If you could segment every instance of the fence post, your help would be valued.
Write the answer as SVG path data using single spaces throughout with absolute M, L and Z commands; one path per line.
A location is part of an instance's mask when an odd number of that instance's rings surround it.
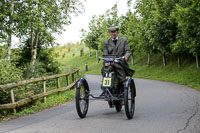
M 77 70 L 77 75 L 79 75 L 79 70 Z
M 57 89 L 61 88 L 60 87 L 60 81 L 58 76 L 57 81 Z M 60 95 L 60 92 L 57 93 Z
M 66 76 L 66 84 L 68 87 L 69 83 L 69 78 L 67 74 Z
M 46 93 L 46 80 L 44 80 L 43 83 L 43 93 Z M 44 103 L 46 103 L 47 99 L 46 100 L 46 96 L 44 96 Z
M 72 83 L 75 81 L 74 72 L 72 75 Z
M 12 103 L 15 103 L 14 92 L 13 91 L 13 87 L 10 91 L 11 95 L 11 99 Z M 13 109 L 14 114 L 16 114 L 16 108 Z
M 72 83 L 75 81 L 75 77 L 73 72 L 72 77 Z M 75 85 L 74 88 L 75 90 Z

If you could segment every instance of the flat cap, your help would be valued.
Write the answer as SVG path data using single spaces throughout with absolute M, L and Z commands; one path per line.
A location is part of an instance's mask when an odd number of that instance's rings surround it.
M 113 26 L 115 27 L 109 27 L 108 30 L 109 32 L 118 31 L 119 29 L 119 27 L 117 26 Z

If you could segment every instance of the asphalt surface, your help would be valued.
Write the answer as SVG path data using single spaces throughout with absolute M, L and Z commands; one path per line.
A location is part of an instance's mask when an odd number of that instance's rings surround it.
M 30 115 L 6 122 L 0 123 L 0 133 L 200 133 L 200 92 L 188 87 L 172 83 L 166 82 L 143 79 L 135 79 L 136 88 L 137 88 L 136 104 L 136 108 L 134 118 L 131 120 L 127 120 L 124 109 L 124 107 L 121 112 L 116 112 L 114 108 L 109 108 L 107 102 L 103 101 L 94 100 L 90 102 L 88 113 L 85 119 L 81 119 L 79 118 L 76 112 L 75 101 L 69 102 L 60 106 L 55 107 Z M 101 93 L 100 87 L 101 76 L 90 75 L 86 75 L 87 80 L 91 89 L 91 93 L 96 94 L 96 95 Z

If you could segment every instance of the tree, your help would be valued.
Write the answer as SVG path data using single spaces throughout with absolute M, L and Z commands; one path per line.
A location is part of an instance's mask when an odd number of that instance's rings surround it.
M 11 54 L 12 38 L 14 27 L 12 26 L 16 26 L 14 24 L 14 20 L 17 15 L 17 14 L 14 9 L 14 2 L 16 1 L 12 0 L 7 1 L 3 0 L 0 4 L 1 5 L 0 8 L 1 14 L 0 12 L 0 17 L 1 23 L 0 21 L 1 26 L 0 29 L 2 30 L 0 30 L 2 34 L 0 35 L 1 41 L 7 42 L 8 46 L 7 51 L 7 57 L 6 57 L 9 62 L 10 60 Z
M 100 50 L 102 51 L 103 47 L 103 41 L 109 38 L 108 27 L 113 26 L 119 25 L 119 18 L 117 14 L 117 6 L 116 4 L 110 9 L 112 10 L 107 10 L 105 14 L 97 16 L 93 16 L 91 21 L 89 23 L 89 31 L 83 40 L 87 47 L 91 48 L 96 50 L 96 57 L 98 57 L 98 55 L 97 51 Z
M 134 51 L 137 51 L 137 45 L 139 40 L 138 40 L 139 38 L 137 37 L 138 23 L 139 25 L 138 21 L 138 17 L 137 19 L 136 14 L 133 13 L 129 11 L 130 12 L 127 12 L 125 16 L 121 16 L 120 19 L 121 25 L 120 29 L 120 33 L 124 35 L 122 36 L 126 36 L 128 40 L 128 42 L 130 46 L 132 53 L 131 58 L 132 56 L 132 66 L 134 63 L 134 57 L 133 55 Z
M 22 3 L 21 10 L 18 12 L 19 16 L 20 23 L 17 27 L 18 31 L 17 37 L 22 38 L 20 39 L 24 41 L 30 39 L 31 47 L 31 59 L 32 65 L 33 67 L 32 72 L 34 72 L 34 67 L 37 57 L 37 48 L 40 40 L 44 40 L 44 38 L 50 37 L 51 42 L 42 44 L 41 42 L 40 45 L 49 44 L 53 45 L 54 44 L 54 40 L 52 34 L 55 33 L 59 33 L 63 30 L 63 26 L 71 23 L 71 19 L 70 15 L 73 13 L 77 15 L 82 12 L 82 8 L 81 3 L 77 0 L 70 0 L 72 1 L 64 0 L 61 1 L 57 0 L 27 0 Z M 49 36 L 44 36 L 44 35 L 48 35 Z
M 196 62 L 197 68 L 199 68 L 199 64 L 200 46 L 200 35 L 199 31 L 200 29 L 200 25 L 198 24 L 200 21 L 200 2 L 197 0 L 190 0 L 186 1 L 180 1 L 176 6 L 176 8 L 173 13 L 173 18 L 175 19 L 178 24 L 178 29 L 177 40 L 174 44 L 173 46 L 174 50 L 179 51 L 185 51 L 185 48 L 196 57 Z
M 137 2 L 136 9 L 141 21 L 140 21 L 142 25 L 140 26 L 141 30 L 145 31 L 143 35 L 147 38 L 147 44 L 148 42 L 147 48 L 151 51 L 152 51 L 151 47 L 152 48 L 157 52 L 158 51 L 163 54 L 163 64 L 165 67 L 166 63 L 166 53 L 171 53 L 171 49 L 170 45 L 174 42 L 176 38 L 175 37 L 177 32 L 176 23 L 173 19 L 169 19 L 172 11 L 175 7 L 176 2 L 172 0 L 138 0 Z
M 177 26 L 176 22 L 171 19 L 170 18 L 171 13 L 174 8 L 175 8 L 176 2 L 172 0 L 155 0 L 154 4 L 155 6 L 155 11 L 153 11 L 154 16 L 153 21 L 153 22 L 155 25 L 154 29 L 152 30 L 154 31 L 153 34 L 154 34 L 153 37 L 154 38 L 158 49 L 163 55 L 163 64 L 165 67 L 166 63 L 166 58 L 165 54 L 167 53 L 171 53 L 170 44 L 174 42 L 176 38 L 175 38 L 177 31 Z
M 146 52 L 148 55 L 147 64 L 150 65 L 150 58 L 151 54 L 155 53 L 157 51 L 157 47 L 156 47 L 154 38 L 152 36 L 152 28 L 156 27 L 155 26 L 151 21 L 153 17 L 152 11 L 155 10 L 153 3 L 153 0 L 138 0 L 136 3 L 136 12 L 135 12 L 138 17 L 138 21 L 139 25 L 137 29 L 138 30 L 137 34 L 137 38 L 139 38 L 138 45 L 139 49 Z

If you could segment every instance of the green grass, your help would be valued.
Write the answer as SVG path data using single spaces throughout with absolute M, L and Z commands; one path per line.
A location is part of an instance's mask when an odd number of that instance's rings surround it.
M 187 57 L 183 56 L 183 60 L 182 65 L 179 69 L 178 67 L 176 59 L 176 56 L 172 55 L 168 55 L 167 65 L 165 66 L 162 65 L 162 57 L 159 56 L 161 55 L 154 55 L 152 61 L 152 65 L 146 65 L 146 55 L 145 57 L 144 55 L 139 58 L 136 59 L 136 64 L 133 66 L 130 67 L 136 70 L 134 77 L 141 78 L 153 79 L 158 80 L 167 81 L 176 83 L 184 85 L 200 90 L 200 69 L 198 69 L 196 68 L 195 59 L 194 59 L 191 57 Z
M 151 58 L 151 65 L 148 66 L 146 62 L 147 62 L 147 55 L 143 53 L 134 53 L 135 57 L 135 63 L 134 65 L 130 65 L 130 61 L 129 63 L 130 67 L 136 71 L 136 72 L 133 77 L 138 78 L 142 78 L 159 80 L 172 82 L 184 85 L 200 90 L 200 69 L 197 69 L 196 66 L 195 62 L 195 58 L 191 57 L 185 56 L 182 57 L 182 64 L 181 68 L 178 68 L 177 61 L 177 57 L 174 55 L 167 55 L 167 65 L 165 66 L 162 65 L 162 57 L 160 54 L 154 55 Z M 88 50 L 84 50 L 84 56 L 80 57 L 78 54 L 74 56 L 71 56 L 59 57 L 58 60 L 62 65 L 64 67 L 69 68 L 73 68 L 80 67 L 81 71 L 81 75 L 82 77 L 85 73 L 88 74 L 96 74 L 100 75 L 102 73 L 100 73 L 102 66 L 102 60 L 99 64 L 95 56 L 95 51 L 92 51 L 92 54 L 90 58 L 88 55 Z M 88 64 L 88 72 L 85 72 L 85 65 L 86 61 Z M 84 46 L 79 45 L 79 49 Z M 59 48 L 56 49 L 59 50 Z M 70 55 L 70 53 L 67 54 Z
M 82 45 L 77 45 L 77 47 L 75 46 L 73 47 L 77 49 L 75 56 L 72 56 L 73 50 L 73 49 L 69 52 L 66 53 L 64 57 L 62 56 L 57 57 L 57 59 L 61 65 L 62 72 L 63 71 L 71 70 L 76 68 L 80 68 L 80 76 L 82 76 L 83 77 L 85 73 L 90 74 L 100 74 L 100 71 L 102 66 L 102 62 L 99 62 L 98 64 L 98 60 L 96 58 L 95 51 L 92 51 L 92 53 L 90 57 L 89 58 L 89 53 L 88 48 L 84 48 L 84 46 Z M 80 56 L 80 49 L 82 48 L 84 49 L 84 53 L 83 56 Z M 88 65 L 88 72 L 85 72 L 85 66 L 86 62 Z M 63 47 L 59 48 L 61 49 L 57 48 L 56 51 L 56 52 L 60 53 L 57 51 L 63 50 Z
M 45 103 L 43 103 L 43 99 L 38 100 L 33 104 L 29 105 L 29 107 L 26 106 L 26 107 L 19 109 L 18 109 L 16 114 L 10 114 L 5 116 L 1 116 L 0 122 L 5 121 L 12 119 L 13 119 L 30 114 L 32 114 L 48 108 L 62 104 L 73 99 L 74 99 L 75 95 L 75 89 L 71 90 L 68 90 L 64 92 L 59 93 L 59 95 L 57 94 L 56 93 L 51 95 L 47 96 L 47 102 Z
M 171 69 L 170 66 L 165 66 L 157 67 L 153 65 L 151 66 L 143 66 L 135 65 L 137 66 L 133 67 L 137 71 L 135 75 L 135 77 L 139 78 L 143 78 L 159 80 L 167 81 L 176 83 L 189 86 L 198 90 L 200 90 L 200 72 L 199 70 L 187 69 L 179 69 L 177 68 Z

